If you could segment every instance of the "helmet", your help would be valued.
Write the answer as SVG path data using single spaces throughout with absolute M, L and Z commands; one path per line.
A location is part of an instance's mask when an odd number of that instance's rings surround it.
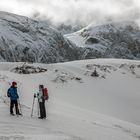
M 13 80 L 12 85 L 16 85 L 18 84 L 14 81 Z

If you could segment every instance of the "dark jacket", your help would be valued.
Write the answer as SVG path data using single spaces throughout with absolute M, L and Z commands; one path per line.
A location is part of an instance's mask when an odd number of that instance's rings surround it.
M 16 101 L 19 97 L 17 93 L 17 87 L 15 87 L 11 86 L 8 90 L 8 91 L 7 95 L 8 93 L 8 98 L 9 96 L 11 100 Z

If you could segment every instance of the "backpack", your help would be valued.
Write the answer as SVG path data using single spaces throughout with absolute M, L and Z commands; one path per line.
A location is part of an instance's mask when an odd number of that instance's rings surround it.
M 49 99 L 48 90 L 49 89 L 45 88 L 44 87 L 43 92 L 44 96 L 43 94 L 45 100 L 48 100 Z
M 10 87 L 7 92 L 7 97 L 10 97 Z

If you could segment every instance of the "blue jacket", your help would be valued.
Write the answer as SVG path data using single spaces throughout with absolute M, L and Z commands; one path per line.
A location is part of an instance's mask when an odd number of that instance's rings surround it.
M 19 97 L 17 93 L 17 88 L 12 86 L 8 89 L 8 97 L 10 97 L 10 99 L 16 101 Z

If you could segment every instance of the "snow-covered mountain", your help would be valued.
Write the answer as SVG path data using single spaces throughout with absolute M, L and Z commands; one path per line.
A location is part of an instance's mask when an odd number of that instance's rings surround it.
M 4 12 L 0 12 L 0 61 L 8 61 L 13 62 L 17 61 L 32 62 L 37 62 L 48 63 L 61 62 L 75 60 L 91 58 L 102 58 L 106 57 L 117 58 L 140 59 L 140 32 L 139 28 L 136 23 L 131 22 L 121 23 L 115 23 L 97 26 L 91 25 L 77 32 L 67 35 L 63 36 L 62 31 L 66 32 L 70 32 L 76 30 L 72 26 L 66 26 L 64 25 L 60 26 L 60 31 L 56 30 L 50 23 L 51 22 L 33 20 L 26 17 L 16 15 Z M 76 29 L 81 28 L 80 27 L 76 27 Z
M 139 85 L 140 81 L 140 61 L 102 59 L 95 59 L 93 60 L 87 60 L 53 64 L 42 64 L 8 63 L 0 63 L 0 140 L 140 140 L 140 94 L 140 87 Z M 49 95 L 49 100 L 46 104 L 47 116 L 47 120 L 41 120 L 37 118 L 38 114 L 37 100 L 35 100 L 34 115 L 31 119 L 31 109 L 33 101 L 33 95 L 38 92 L 38 88 L 39 84 L 43 84 L 48 87 Z M 8 88 L 13 80 L 17 80 L 18 89 L 23 115 L 23 117 L 11 116 L 9 114 L 9 100 L 6 94 Z M 30 73 L 22 74 L 17 67 L 21 69 L 24 67 Z M 98 77 L 92 75 L 96 67 Z M 47 69 L 39 73 L 39 69 Z
M 139 59 L 140 59 L 140 29 L 138 25 L 136 23 L 128 21 L 129 22 L 119 22 L 96 26 L 92 24 L 85 28 L 77 32 L 67 35 L 66 36 L 66 37 L 79 47 L 81 47 L 84 49 L 81 49 L 81 59 L 90 58 L 106 57 L 117 58 Z
M 68 61 L 77 59 L 77 53 L 74 48 L 72 44 L 66 39 L 62 36 L 60 32 L 59 32 L 46 22 L 43 22 L 30 19 L 29 18 L 16 15 L 4 12 L 0 12 L 0 60 L 3 61 L 10 61 L 15 62 L 13 61 L 41 62 L 46 63 L 57 62 Z

